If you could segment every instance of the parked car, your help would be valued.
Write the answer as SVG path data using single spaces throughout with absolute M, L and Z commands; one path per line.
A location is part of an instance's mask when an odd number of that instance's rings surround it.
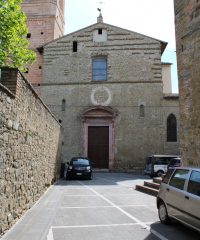
M 181 159 L 182 158 L 177 158 L 179 157 L 175 158 L 172 158 L 169 163 L 167 167 L 168 169 L 177 167 L 181 167 L 182 164 Z
M 167 167 L 171 159 L 179 157 L 180 156 L 174 155 L 151 155 L 146 158 L 145 168 L 144 172 L 145 174 L 150 176 L 151 177 L 158 176 L 159 178 L 163 174 L 167 172 Z
M 70 162 L 68 162 L 67 172 L 66 175 L 66 179 L 69 179 L 81 177 L 86 178 L 90 180 L 93 178 L 93 174 L 91 161 L 87 158 L 83 157 L 73 157 Z
M 180 167 L 180 168 L 169 169 L 167 173 L 163 179 L 160 186 L 159 192 L 157 198 L 157 203 L 158 213 L 161 223 L 165 224 L 169 223 L 172 218 L 179 221 L 184 224 L 196 230 L 200 231 L 200 168 L 184 168 Z

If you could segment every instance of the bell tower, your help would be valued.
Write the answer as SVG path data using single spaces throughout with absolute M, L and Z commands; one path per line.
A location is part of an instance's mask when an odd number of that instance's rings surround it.
M 36 52 L 37 58 L 34 64 L 30 66 L 25 74 L 26 77 L 32 84 L 36 89 L 39 88 L 42 78 L 43 59 L 42 50 L 41 46 L 48 42 L 60 37 L 64 35 L 64 12 L 65 0 L 36 0 L 32 1 L 28 0 L 23 0 L 22 5 L 21 3 L 22 11 L 26 14 L 27 18 L 26 23 L 28 28 L 28 32 L 27 37 L 29 39 L 30 43 L 29 47 Z

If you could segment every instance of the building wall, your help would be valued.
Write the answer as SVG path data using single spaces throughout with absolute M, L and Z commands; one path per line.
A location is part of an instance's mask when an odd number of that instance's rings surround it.
M 162 105 L 162 110 L 164 122 L 163 121 L 164 127 L 163 131 L 164 137 L 164 142 L 163 140 L 164 146 L 164 152 L 167 154 L 179 154 L 179 141 L 180 137 L 179 135 L 180 129 L 180 125 L 179 104 L 179 98 L 178 94 L 164 94 L 164 97 Z M 168 142 L 167 139 L 167 119 L 170 114 L 174 114 L 175 118 L 176 116 L 177 126 L 177 134 L 178 142 Z
M 56 77 L 56 83 L 82 82 L 81 83 L 91 82 L 91 57 L 98 55 L 107 55 L 108 59 L 109 73 L 108 80 L 120 82 L 129 81 L 133 82 L 137 81 L 155 81 L 161 83 L 162 79 L 161 61 L 160 57 L 161 43 L 155 40 L 136 33 L 133 36 L 130 31 L 120 30 L 107 25 L 107 41 L 103 42 L 94 42 L 93 33 L 99 28 L 105 29 L 105 24 L 99 24 L 73 34 L 71 34 L 47 45 L 45 48 L 44 59 L 45 57 L 45 65 L 43 70 L 44 74 L 43 83 L 55 82 Z M 72 41 L 78 41 L 78 52 L 73 54 L 72 50 Z M 134 59 L 134 69 L 130 68 Z M 57 71 L 56 75 L 53 75 L 53 71 Z M 126 61 L 123 61 L 123 57 L 126 57 Z
M 44 66 L 43 70 L 44 74 L 43 82 L 41 86 L 41 95 L 49 107 L 62 122 L 64 129 L 64 142 L 63 151 L 64 161 L 68 161 L 71 157 L 84 154 L 81 114 L 86 110 L 94 106 L 107 106 L 112 108 L 117 114 L 114 123 L 114 169 L 121 169 L 126 170 L 143 168 L 146 156 L 153 154 L 178 153 L 178 143 L 170 144 L 165 144 L 166 140 L 166 117 L 168 113 L 174 113 L 178 117 L 178 101 L 176 98 L 171 107 L 171 101 L 163 99 L 163 89 L 161 59 L 161 43 L 157 40 L 135 33 L 102 23 L 98 23 L 89 27 L 66 36 L 45 46 L 44 51 Z M 107 56 L 108 66 L 108 80 L 103 82 L 98 82 L 92 81 L 92 57 L 96 56 Z M 101 42 L 96 42 L 96 29 L 102 28 L 104 34 Z M 78 42 L 78 51 L 73 53 L 72 49 L 73 40 Z M 139 107 L 142 103 L 144 106 L 145 112 L 144 117 L 140 117 Z M 65 99 L 65 110 L 62 110 L 62 100 Z
M 61 126 L 52 114 L 42 102 L 29 84 L 16 69 L 2 69 L 2 77 L 0 81 L 0 107 L 1 111 L 0 116 L 0 210 L 0 234 L 10 227 L 21 215 L 25 211 L 30 208 L 33 204 L 55 180 L 59 175 L 61 144 Z
M 169 63 L 162 63 L 162 74 L 163 88 L 163 92 L 164 94 L 168 94 L 172 93 L 172 89 L 171 76 L 171 64 Z
M 39 84 L 41 83 L 42 79 L 43 55 L 36 49 L 46 43 L 51 41 L 64 35 L 64 0 L 43 0 L 45 1 L 35 0 L 36 1 L 23 0 L 22 6 L 22 10 L 23 10 L 27 17 L 26 23 L 28 28 L 28 31 L 31 35 L 29 39 L 30 41 L 30 48 L 36 52 L 37 56 L 35 63 L 29 67 L 27 73 L 25 73 L 26 77 L 33 85 L 39 92 Z
M 180 125 L 181 123 L 180 132 L 180 149 L 183 160 L 185 165 L 199 166 L 200 164 L 200 114 L 199 116 L 200 108 L 200 100 L 199 96 L 200 90 L 200 83 L 199 79 L 200 73 L 200 31 L 199 27 L 200 23 L 200 2 L 191 0 L 174 0 L 175 10 L 176 37 L 177 51 L 178 75 L 179 81 L 180 103 Z

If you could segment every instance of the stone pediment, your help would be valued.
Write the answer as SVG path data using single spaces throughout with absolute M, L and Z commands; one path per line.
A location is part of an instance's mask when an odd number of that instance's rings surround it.
M 90 108 L 86 110 L 82 113 L 82 118 L 112 118 L 116 117 L 117 113 L 111 108 L 109 107 L 94 107 Z
M 102 22 L 99 22 L 78 30 L 76 31 L 63 36 L 63 37 L 56 39 L 43 45 L 42 47 L 46 47 L 44 46 L 50 47 L 57 46 L 57 44 L 61 44 L 64 43 L 64 44 L 69 41 L 73 41 L 74 39 L 86 37 L 90 37 L 90 33 L 100 28 L 105 29 L 109 32 L 108 35 L 111 34 L 113 35 L 124 36 L 125 38 L 126 39 L 122 38 L 121 41 L 123 41 L 129 39 L 129 40 L 138 39 L 142 40 L 143 42 L 147 42 L 150 40 L 155 43 L 156 42 L 160 42 L 161 50 L 162 54 L 163 53 L 167 45 L 167 43 L 161 40 L 153 38 L 154 37 L 147 36 L 143 34 L 129 30 L 116 26 Z

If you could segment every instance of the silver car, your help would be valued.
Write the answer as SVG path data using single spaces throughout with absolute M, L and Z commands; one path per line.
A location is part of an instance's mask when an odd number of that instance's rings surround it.
M 158 213 L 161 223 L 168 224 L 172 218 L 181 222 L 198 231 L 200 231 L 200 169 L 194 168 L 183 168 L 179 168 L 169 169 L 166 175 L 163 179 L 161 184 L 157 198 L 157 203 Z

